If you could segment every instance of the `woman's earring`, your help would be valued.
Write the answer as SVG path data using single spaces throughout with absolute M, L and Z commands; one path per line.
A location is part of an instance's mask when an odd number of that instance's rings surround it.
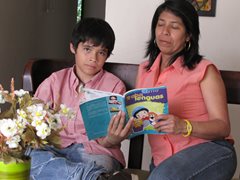
M 189 41 L 187 41 L 185 45 L 185 50 L 188 51 L 190 50 L 191 46 L 191 42 Z

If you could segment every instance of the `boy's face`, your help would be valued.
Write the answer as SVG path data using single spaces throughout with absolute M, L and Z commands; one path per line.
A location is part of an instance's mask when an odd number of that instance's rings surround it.
M 83 43 L 81 41 L 76 49 L 74 48 L 72 44 L 70 44 L 70 48 L 71 52 L 75 55 L 76 71 L 78 78 L 85 83 L 88 81 L 96 74 L 101 70 L 104 64 L 107 59 L 108 55 L 108 50 L 100 45 L 101 46 L 94 46 L 92 42 L 87 41 Z
M 110 99 L 112 100 L 116 100 L 118 99 L 114 96 L 111 96 Z

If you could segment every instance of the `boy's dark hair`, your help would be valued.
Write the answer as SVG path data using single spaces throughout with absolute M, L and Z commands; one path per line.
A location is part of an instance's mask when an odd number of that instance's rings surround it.
M 199 20 L 197 12 L 192 5 L 192 4 L 185 0 L 167 0 L 157 8 L 152 19 L 151 32 L 151 36 L 149 41 L 148 42 L 145 57 L 149 57 L 149 63 L 147 67 L 145 68 L 150 69 L 156 58 L 160 52 L 160 49 L 156 46 L 155 41 L 155 31 L 159 16 L 164 11 L 169 11 L 171 12 L 178 17 L 182 19 L 188 35 L 189 35 L 190 39 L 189 44 L 190 42 L 190 48 L 185 48 L 181 51 L 174 55 L 173 56 L 170 61 L 169 64 L 170 65 L 180 56 L 184 55 L 184 59 L 183 66 L 187 66 L 189 69 L 193 69 L 197 63 L 198 64 L 201 61 L 202 57 L 199 53 L 199 37 L 200 33 L 199 26 Z
M 101 19 L 97 18 L 83 18 L 76 24 L 74 28 L 72 33 L 71 42 L 76 50 L 80 42 L 85 43 L 83 42 L 89 41 L 95 45 L 93 46 L 97 46 L 101 45 L 108 50 L 108 58 L 112 52 L 114 48 L 115 40 L 115 35 L 113 30 L 109 24 L 105 21 Z

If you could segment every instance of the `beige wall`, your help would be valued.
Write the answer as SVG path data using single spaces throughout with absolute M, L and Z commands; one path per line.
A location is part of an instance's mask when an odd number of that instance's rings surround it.
M 144 55 L 145 43 L 148 39 L 149 35 L 151 19 L 156 8 L 163 0 L 122 0 L 120 1 L 106 0 L 106 20 L 112 25 L 117 37 L 115 49 L 113 52 L 114 55 L 110 58 L 110 61 L 133 63 L 138 63 L 142 61 Z M 216 17 L 200 17 L 200 26 L 201 30 L 200 45 L 200 49 L 201 53 L 211 60 L 221 69 L 233 70 L 240 71 L 240 37 L 239 33 L 240 31 L 239 14 L 240 0 L 234 0 L 229 1 L 223 0 L 217 0 Z M 232 134 L 234 137 L 236 142 L 235 146 L 238 153 L 238 160 L 240 163 L 240 133 L 239 129 L 240 125 L 239 119 L 240 115 L 239 105 L 229 105 L 232 128 Z M 149 145 L 144 146 L 143 168 L 147 170 L 150 158 Z M 127 154 L 128 143 L 125 142 L 123 149 Z M 240 173 L 240 165 L 237 170 L 236 175 Z M 148 143 L 146 139 L 144 143 Z

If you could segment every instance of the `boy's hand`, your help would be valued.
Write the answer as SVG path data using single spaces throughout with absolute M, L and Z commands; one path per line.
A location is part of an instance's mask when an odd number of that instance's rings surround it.
M 133 118 L 130 118 L 126 125 L 125 124 L 125 113 L 121 111 L 119 111 L 119 113 L 113 116 L 109 124 L 108 129 L 108 135 L 99 142 L 101 144 L 105 147 L 113 147 L 120 144 L 120 143 L 130 135 L 132 127 L 133 122 Z

